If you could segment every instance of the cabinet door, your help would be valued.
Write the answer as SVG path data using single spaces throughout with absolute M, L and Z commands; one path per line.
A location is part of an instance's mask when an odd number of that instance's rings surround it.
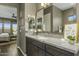
M 53 46 L 47 45 L 46 46 L 46 51 L 50 53 L 51 55 L 58 56 L 73 56 L 74 54 L 70 52 L 63 50 Z
M 30 48 L 31 51 L 30 52 L 31 54 L 29 55 L 34 56 L 45 56 L 45 51 L 34 45 L 31 45 L 31 50 Z
M 32 44 L 37 47 L 38 51 L 37 50 L 38 54 L 36 55 L 41 56 L 45 56 L 45 49 L 44 48 L 45 44 L 35 40 L 34 41 L 33 39 Z
M 45 56 L 45 50 L 43 50 L 39 48 L 39 50 L 38 54 L 39 52 L 38 56 Z
M 36 46 L 41 49 L 44 49 L 44 43 L 40 42 L 36 40 L 32 40 L 32 44 Z
M 28 46 L 27 50 L 28 48 L 27 52 L 27 55 L 30 56 L 32 55 L 32 44 L 29 43 Z
M 33 49 L 32 44 L 32 39 L 28 37 L 26 37 L 26 52 L 29 57 L 32 53 L 32 47 Z
M 32 54 L 29 55 L 34 56 L 38 56 L 39 54 L 39 48 L 31 44 L 31 48 L 30 51 L 31 49 L 30 53 Z
M 29 43 L 29 39 L 30 38 L 26 37 L 26 53 L 28 53 Z
M 33 39 L 28 37 L 26 37 L 26 46 L 27 52 L 26 52 L 28 56 L 44 56 L 45 54 L 44 48 L 44 44 Z

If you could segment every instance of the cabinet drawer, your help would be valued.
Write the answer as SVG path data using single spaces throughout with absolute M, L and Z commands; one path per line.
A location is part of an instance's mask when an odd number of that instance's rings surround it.
M 38 41 L 34 40 L 33 39 L 32 44 L 42 49 L 44 49 L 44 44 Z
M 46 52 L 46 56 L 53 56 L 51 54 L 47 53 Z
M 53 46 L 47 45 L 46 46 L 46 51 L 53 55 L 58 56 L 73 56 L 74 54 L 70 52 L 63 50 Z

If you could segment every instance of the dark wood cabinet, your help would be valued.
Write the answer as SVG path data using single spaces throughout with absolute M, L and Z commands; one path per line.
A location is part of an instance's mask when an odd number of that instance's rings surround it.
M 33 40 L 32 43 L 34 45 L 41 49 L 44 49 L 44 46 L 45 44 L 36 40 Z
M 49 53 L 44 54 L 47 56 L 53 56 Z
M 32 43 L 33 46 L 34 47 L 37 49 L 35 50 L 33 47 L 33 49 L 34 50 L 37 51 L 37 53 L 38 51 L 37 56 L 45 56 L 45 47 L 44 49 L 45 45 L 44 47 L 45 44 L 40 42 L 36 40 L 33 40 Z
M 44 45 L 44 44 L 40 42 L 35 40 L 28 37 L 26 37 L 26 51 L 28 52 L 26 52 L 28 56 L 45 56 Z
M 43 43 L 31 38 L 27 37 L 26 38 L 26 52 L 27 50 L 26 54 L 29 56 L 73 56 L 75 54 L 68 51 L 55 47 L 47 44 Z
M 31 41 L 29 37 L 26 37 L 26 51 L 27 55 L 31 55 L 31 51 L 30 53 L 32 47 L 31 46 Z
M 39 48 L 33 45 L 31 45 L 31 52 L 30 50 L 31 54 L 29 55 L 34 56 L 38 56 L 39 54 Z
M 45 56 L 45 50 L 39 49 L 38 57 L 39 56 Z
M 46 51 L 50 53 L 51 55 L 56 56 L 73 56 L 74 54 L 70 52 L 66 51 L 56 47 L 48 45 L 46 45 Z

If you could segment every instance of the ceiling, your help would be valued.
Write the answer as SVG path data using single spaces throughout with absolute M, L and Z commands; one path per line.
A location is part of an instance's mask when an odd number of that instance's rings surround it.
M 14 13 L 16 17 L 17 15 L 17 8 L 9 6 L 4 5 L 0 5 L 0 17 L 5 18 L 9 18 L 16 19 L 12 17 Z
M 65 10 L 70 8 L 74 6 L 73 5 L 76 3 L 54 3 L 52 4 L 62 10 Z

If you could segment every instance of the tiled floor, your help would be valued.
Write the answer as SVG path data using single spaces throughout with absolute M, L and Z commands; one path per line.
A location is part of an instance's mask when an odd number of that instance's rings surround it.
M 17 50 L 16 43 L 17 42 L 5 45 L 0 45 L 0 56 L 17 56 Z

